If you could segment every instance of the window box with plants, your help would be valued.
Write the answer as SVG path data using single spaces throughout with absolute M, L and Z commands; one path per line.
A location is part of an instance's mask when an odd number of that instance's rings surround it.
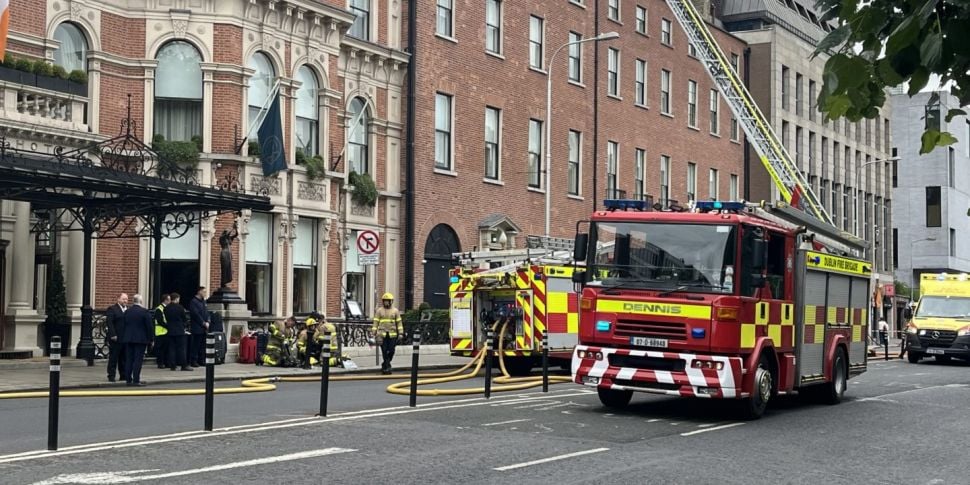
M 63 67 L 50 64 L 44 60 L 33 60 L 25 58 L 18 58 L 8 55 L 0 66 L 0 80 L 30 86 L 34 86 L 43 89 L 86 97 L 88 95 L 87 72 L 80 70 L 75 70 L 68 73 Z
M 379 194 L 374 180 L 366 173 L 361 174 L 351 170 L 348 179 L 348 185 L 352 188 L 351 199 L 353 203 L 359 206 L 369 208 L 373 207 L 377 202 Z
M 153 138 L 152 149 L 159 155 L 158 172 L 162 178 L 176 178 L 175 175 L 181 171 L 193 176 L 199 163 L 203 143 L 201 136 L 193 136 L 190 141 L 184 141 L 166 140 L 162 134 L 156 134 Z
M 311 157 L 306 155 L 303 150 L 298 148 L 295 153 L 295 158 L 297 165 L 305 167 L 308 179 L 315 181 L 322 180 L 326 175 L 326 165 L 322 157 L 318 154 Z

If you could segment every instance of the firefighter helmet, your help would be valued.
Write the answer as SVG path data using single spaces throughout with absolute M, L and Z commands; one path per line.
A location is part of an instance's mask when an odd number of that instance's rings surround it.
M 394 300 L 394 297 L 392 293 L 388 292 L 387 292 L 383 294 L 382 299 L 383 300 Z

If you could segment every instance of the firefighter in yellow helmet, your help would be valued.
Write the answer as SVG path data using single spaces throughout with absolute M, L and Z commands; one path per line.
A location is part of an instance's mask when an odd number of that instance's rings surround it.
M 262 356 L 262 361 L 264 365 L 271 366 L 287 366 L 292 360 L 290 357 L 290 346 L 293 339 L 293 328 L 296 320 L 292 317 L 288 317 L 282 326 L 274 322 L 269 327 L 269 339 L 265 352 Z
M 326 336 L 330 335 L 330 352 L 329 367 L 337 367 L 341 362 L 338 349 L 338 338 L 336 326 L 334 324 L 327 321 L 325 315 L 320 315 L 313 338 L 317 351 L 323 348 Z M 319 352 L 317 355 L 320 356 Z
M 400 313 L 393 305 L 394 296 L 390 293 L 385 293 L 382 297 L 382 307 L 377 310 L 374 315 L 372 331 L 377 342 L 381 349 L 383 358 L 382 367 L 382 374 L 391 374 L 391 364 L 399 337 L 403 336 L 404 329 L 402 319 Z
M 305 321 L 306 328 L 300 331 L 297 340 L 297 356 L 304 369 L 308 369 L 313 365 L 317 365 L 316 352 L 313 337 L 316 331 L 318 320 L 317 312 L 312 312 Z

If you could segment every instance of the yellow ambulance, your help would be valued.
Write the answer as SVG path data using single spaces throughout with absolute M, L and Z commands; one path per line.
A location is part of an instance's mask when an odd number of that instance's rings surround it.
M 908 358 L 910 363 L 918 363 L 922 358 L 932 357 L 941 362 L 945 362 L 953 358 L 970 360 L 970 276 L 963 274 L 921 274 L 920 287 L 920 299 L 915 311 L 906 308 L 905 317 L 911 320 L 906 332 Z

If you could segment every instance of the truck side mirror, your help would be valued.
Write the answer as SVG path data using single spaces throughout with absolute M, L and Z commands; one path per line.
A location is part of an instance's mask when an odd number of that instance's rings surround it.
M 913 312 L 911 308 L 908 307 L 904 309 L 903 313 L 903 317 L 908 320 L 911 320 L 913 317 Z
M 763 274 L 759 273 L 751 274 L 751 284 L 752 288 L 763 288 L 767 282 L 767 278 Z
M 573 255 L 574 261 L 585 261 L 587 257 L 587 252 L 589 241 L 589 234 L 584 233 L 580 233 L 575 236 L 574 247 Z
M 767 249 L 767 243 L 765 239 L 761 238 L 756 238 L 752 240 L 751 263 L 751 267 L 755 272 L 759 272 L 766 267 L 765 266 Z
M 581 285 L 586 282 L 586 270 L 575 270 L 572 275 L 572 283 Z

